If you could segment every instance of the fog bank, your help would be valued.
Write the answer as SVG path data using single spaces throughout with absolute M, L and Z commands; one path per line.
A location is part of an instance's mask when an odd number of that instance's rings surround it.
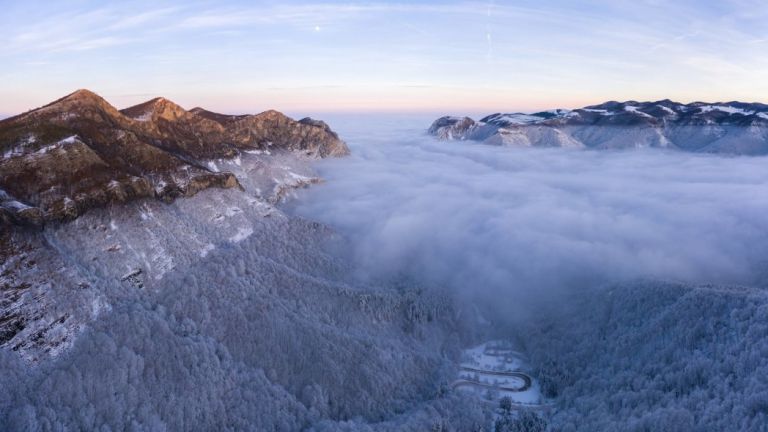
M 654 278 L 694 282 L 754 284 L 761 276 L 768 250 L 768 157 L 724 157 L 658 150 L 592 151 L 496 147 L 468 142 L 441 142 L 425 135 L 426 118 L 394 117 L 365 122 L 358 118 L 330 119 L 352 150 L 352 157 L 319 163 L 321 174 L 327 181 L 304 194 L 294 210 L 301 215 L 330 224 L 352 240 L 350 255 L 363 273 L 373 277 L 402 273 L 486 299 L 550 292 L 579 284 L 641 278 Z

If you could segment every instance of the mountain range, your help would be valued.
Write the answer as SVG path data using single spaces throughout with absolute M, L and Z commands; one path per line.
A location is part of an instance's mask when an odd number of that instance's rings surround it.
M 728 102 L 724 103 L 711 103 L 697 102 L 685 104 L 664 100 L 654 102 L 614 101 L 573 110 L 557 109 L 530 114 L 516 113 L 495 113 L 476 121 L 468 117 L 445 116 L 434 121 L 428 132 L 443 140 L 472 140 L 489 144 L 532 147 L 556 147 L 612 149 L 655 147 L 697 152 L 754 155 L 768 154 L 768 105 L 759 103 Z
M 254 115 L 224 115 L 197 108 L 188 111 L 167 99 L 157 98 L 120 111 L 92 91 L 79 90 L 41 108 L 0 121 L 0 344 L 35 359 L 68 346 L 74 334 L 101 309 L 98 292 L 115 282 L 134 287 L 154 287 L 168 273 L 204 258 L 219 246 L 241 243 L 257 230 L 261 219 L 279 220 L 285 216 L 274 206 L 295 190 L 320 181 L 310 166 L 313 159 L 347 155 L 348 147 L 324 122 L 307 118 L 296 121 L 274 110 Z M 91 305 L 97 309 L 82 312 L 83 305 Z
M 490 210 L 501 217 L 462 217 L 456 206 L 499 205 L 493 195 L 480 194 L 479 201 L 448 199 L 430 167 L 418 160 L 425 182 L 408 174 L 412 154 L 399 149 L 392 177 L 365 166 L 383 187 L 360 187 L 362 169 L 335 174 L 354 183 L 353 193 L 327 205 L 344 218 L 361 218 L 360 204 L 410 182 L 445 218 L 438 231 L 449 231 L 456 220 L 472 242 L 460 242 L 461 260 L 430 246 L 428 262 L 443 262 L 450 279 L 469 281 L 465 294 L 432 282 L 440 280 L 415 252 L 407 257 L 410 264 L 382 277 L 360 271 L 354 236 L 276 205 L 298 189 L 321 181 L 312 167 L 317 158 L 346 155 L 347 145 L 323 122 L 310 119 L 295 121 L 273 110 L 255 115 L 225 115 L 198 108 L 186 110 L 161 97 L 121 111 L 84 89 L 37 110 L 0 122 L 0 389 L 0 430 L 139 430 L 392 431 L 545 430 L 565 430 L 691 431 L 766 430 L 768 399 L 768 309 L 764 275 L 752 287 L 641 280 L 592 287 L 589 279 L 557 290 L 557 302 L 511 272 L 502 249 L 495 249 L 482 234 L 490 223 L 512 233 L 541 230 L 499 206 Z M 431 132 L 446 139 L 481 139 L 501 145 L 516 133 L 536 139 L 536 129 L 562 140 L 613 135 L 613 141 L 590 147 L 612 149 L 654 130 L 668 139 L 684 123 L 700 135 L 705 130 L 764 130 L 763 107 L 719 104 L 686 109 L 659 104 L 631 103 L 527 114 L 497 114 L 476 122 L 467 118 L 441 118 Z M 501 337 L 512 339 L 528 358 L 521 370 L 534 379 L 546 402 L 520 411 L 516 421 L 500 403 L 466 393 L 455 386 L 458 366 L 476 343 Z M 421 236 L 411 203 L 388 196 L 395 210 L 384 231 L 397 253 L 413 251 L 412 241 L 445 246 Z M 543 235 L 562 237 L 563 222 L 527 239 L 556 261 L 557 253 Z M 662 236 L 669 231 L 644 229 L 642 209 L 634 219 L 613 218 L 640 236 Z M 479 271 L 503 280 L 504 287 L 485 301 L 468 293 L 488 292 Z M 598 223 L 596 242 L 581 241 L 575 253 L 597 253 L 610 239 Z M 725 266 L 763 250 L 753 244 L 733 249 L 723 244 L 723 255 L 731 258 Z M 673 257 L 631 244 L 660 265 L 677 265 Z M 742 226 L 759 241 L 761 225 L 730 217 L 724 223 Z M 482 188 L 505 183 L 472 169 L 467 175 L 490 180 Z M 465 186 L 457 170 L 444 167 L 451 183 Z M 756 182 L 739 194 L 748 202 L 762 183 Z M 586 210 L 575 212 L 580 228 L 592 223 Z M 635 195 L 620 189 L 622 213 Z M 541 261 L 528 253 L 522 265 L 541 268 Z M 362 124 L 360 135 L 376 136 L 375 124 Z M 713 228 L 694 217 L 685 219 L 685 226 Z M 369 149 L 392 140 L 388 130 L 381 140 L 368 141 Z M 569 204 L 552 199 L 561 215 Z M 713 158 L 718 164 L 746 158 Z M 584 200 L 600 212 L 600 200 Z M 728 195 L 737 189 L 707 188 Z M 364 236 L 378 228 L 369 220 Z M 421 159 L 442 163 L 433 153 Z M 574 153 L 555 152 L 569 161 Z M 727 208 L 740 209 L 737 197 Z M 458 275 L 468 269 L 474 280 Z M 694 211 L 713 212 L 706 204 Z
M 188 111 L 164 98 L 157 98 L 119 111 L 98 95 L 88 90 L 79 90 L 71 94 L 35 110 L 0 121 L 0 223 L 38 226 L 47 222 L 72 220 L 92 208 L 144 197 L 152 197 L 169 202 L 180 196 L 190 196 L 209 187 L 228 188 L 241 186 L 234 173 L 213 169 L 211 161 L 218 159 L 233 159 L 247 152 L 286 151 L 309 157 L 343 156 L 349 152 L 347 146 L 324 122 L 307 118 L 296 121 L 276 111 L 268 111 L 254 115 L 224 115 L 197 108 Z

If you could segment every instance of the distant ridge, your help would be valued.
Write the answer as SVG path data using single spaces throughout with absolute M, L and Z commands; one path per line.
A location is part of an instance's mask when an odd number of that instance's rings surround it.
M 768 154 L 768 105 L 760 103 L 748 103 L 735 101 L 714 103 L 698 102 L 683 104 L 666 99 L 652 102 L 623 101 L 611 101 L 574 110 L 558 109 L 529 114 L 519 113 L 495 113 L 476 121 L 468 117 L 440 117 L 430 126 L 429 133 L 441 139 L 470 140 L 499 145 L 543 147 L 562 147 L 608 149 L 657 147 L 699 152 L 754 155 Z

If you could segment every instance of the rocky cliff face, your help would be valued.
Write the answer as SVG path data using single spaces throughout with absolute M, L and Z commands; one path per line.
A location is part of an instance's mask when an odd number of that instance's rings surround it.
M 496 145 L 609 149 L 655 147 L 678 149 L 686 151 L 753 155 L 768 154 L 768 104 L 731 102 L 725 103 L 702 103 L 681 104 L 667 100 L 653 102 L 610 102 L 574 110 L 559 109 L 530 114 L 515 113 L 511 114 L 496 113 L 475 121 L 467 117 L 441 117 L 430 126 L 429 133 L 443 139 L 472 140 Z
M 296 121 L 274 110 L 255 115 L 227 116 L 199 109 L 187 111 L 170 101 L 159 98 L 119 111 L 99 96 L 87 90 L 80 90 L 41 108 L 0 122 L 0 223 L 38 226 L 46 222 L 72 220 L 92 208 L 144 197 L 153 197 L 169 202 L 181 196 L 190 196 L 208 187 L 230 188 L 239 186 L 238 179 L 230 172 L 220 172 L 210 167 L 211 160 L 236 158 L 245 152 L 272 151 L 288 151 L 311 157 L 341 156 L 349 153 L 345 143 L 324 123 L 308 119 Z

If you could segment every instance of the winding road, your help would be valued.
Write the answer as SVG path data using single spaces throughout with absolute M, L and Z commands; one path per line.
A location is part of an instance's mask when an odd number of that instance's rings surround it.
M 523 385 L 520 387 L 508 387 L 495 384 L 484 383 L 474 380 L 463 378 L 457 380 L 452 384 L 453 388 L 472 386 L 473 387 L 479 387 L 502 390 L 512 392 L 523 392 L 529 389 L 532 384 L 532 379 L 526 374 L 519 372 L 490 371 L 468 367 L 461 367 L 461 371 L 465 372 L 469 372 L 487 375 L 510 377 L 517 378 L 523 380 Z

